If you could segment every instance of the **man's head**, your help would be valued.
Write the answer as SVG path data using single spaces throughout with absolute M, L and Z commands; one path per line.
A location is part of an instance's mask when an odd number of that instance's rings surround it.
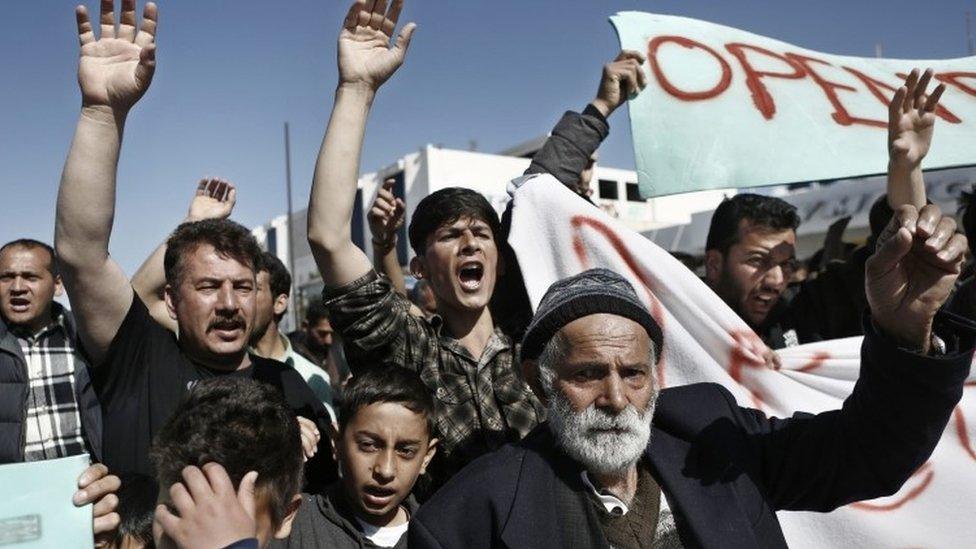
M 44 327 L 51 319 L 51 309 L 54 296 L 63 292 L 55 251 L 48 245 L 32 239 L 18 239 L 3 245 L 0 249 L 0 317 L 9 325 L 26 329 L 34 332 Z
M 377 526 L 384 526 L 396 517 L 400 504 L 410 493 L 419 475 L 423 474 L 434 455 L 437 441 L 433 436 L 433 403 L 429 392 L 416 375 L 403 369 L 390 367 L 372 370 L 354 377 L 345 388 L 342 403 L 339 408 L 339 424 L 335 446 L 345 494 L 360 518 Z
M 288 408 L 279 391 L 267 384 L 247 378 L 221 377 L 198 382 L 187 394 L 156 436 L 151 453 L 159 487 L 159 503 L 170 504 L 170 488 L 182 479 L 183 469 L 189 466 L 201 467 L 211 461 L 223 465 L 236 490 L 244 476 L 253 471 L 258 473 L 255 489 L 257 536 L 262 547 L 272 537 L 286 537 L 290 531 L 290 523 L 299 505 L 302 481 L 303 455 L 299 426 L 295 416 Z M 153 529 L 156 542 L 159 547 L 163 531 L 157 524 Z
M 170 316 L 177 321 L 181 348 L 195 359 L 214 365 L 237 366 L 251 337 L 255 314 L 255 272 L 260 263 L 261 251 L 255 239 L 245 227 L 231 221 L 214 219 L 181 224 L 168 239 L 164 262 L 166 281 L 165 299 Z
M 707 239 L 705 265 L 707 283 L 724 301 L 753 328 L 763 324 L 787 287 L 796 264 L 795 254 L 796 232 L 800 220 L 795 208 L 781 199 L 753 194 L 740 194 L 722 202 L 714 212 Z
M 305 342 L 307 347 L 314 352 L 321 354 L 327 353 L 330 347 L 333 343 L 333 335 L 334 331 L 329 320 L 327 309 L 322 303 L 316 300 L 312 300 L 306 312 L 305 320 L 303 321 L 302 326 L 307 336 Z
M 548 406 L 550 427 L 560 447 L 571 457 L 594 474 L 609 474 L 620 472 L 636 464 L 649 443 L 652 418 L 657 395 L 654 369 L 663 341 L 661 329 L 624 278 L 604 269 L 594 269 L 555 283 L 544 296 L 523 340 L 522 355 L 526 368 L 526 375 Z
M 255 317 L 253 335 L 253 339 L 259 339 L 270 328 L 276 330 L 284 315 L 287 310 L 291 287 L 291 276 L 282 261 L 276 256 L 268 252 L 263 252 L 256 276 Z
M 457 187 L 439 190 L 421 200 L 412 216 L 409 231 L 410 244 L 416 255 L 411 262 L 411 269 L 416 277 L 430 282 L 440 311 L 481 311 L 490 301 L 496 283 L 499 258 L 497 240 L 500 230 L 500 222 L 497 214 L 485 198 L 475 191 Z

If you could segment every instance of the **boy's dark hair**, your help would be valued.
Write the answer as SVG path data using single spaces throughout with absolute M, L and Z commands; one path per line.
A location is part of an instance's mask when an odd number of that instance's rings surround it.
M 50 259 L 48 269 L 52 276 L 56 277 L 60 275 L 57 256 L 55 250 L 49 245 L 40 241 L 28 238 L 22 238 L 8 242 L 0 247 L 0 255 L 9 248 L 17 247 L 29 250 L 36 249 L 42 249 L 48 253 Z
M 324 319 L 328 320 L 329 316 L 328 311 L 324 304 L 319 299 L 312 299 L 309 303 L 305 316 L 305 320 L 309 326 L 314 326 Z
M 270 385 L 248 378 L 221 377 L 197 382 L 187 394 L 156 436 L 150 456 L 157 473 L 158 484 L 165 489 L 181 480 L 181 470 L 190 465 L 199 467 L 214 461 L 224 467 L 236 488 L 249 471 L 258 471 L 257 488 L 266 487 L 270 496 L 270 508 L 274 527 L 281 525 L 293 496 L 300 493 L 302 484 L 303 454 L 298 423 L 294 414 L 287 406 L 280 392 Z
M 353 377 L 343 390 L 343 398 L 338 410 L 339 434 L 343 433 L 347 425 L 361 408 L 377 403 L 394 403 L 399 404 L 414 412 L 425 416 L 429 437 L 434 435 L 433 401 L 429 392 L 416 373 L 394 365 L 369 369 Z
M 962 191 L 961 195 L 958 201 L 958 212 L 961 217 L 961 222 L 963 233 L 967 237 L 970 250 L 972 254 L 976 255 L 976 184 L 974 184 L 970 191 Z
M 752 224 L 775 230 L 791 229 L 795 231 L 801 222 L 795 207 L 776 197 L 746 193 L 736 195 L 721 202 L 713 214 L 706 242 L 706 250 L 716 250 L 725 255 L 730 247 L 739 242 L 739 226 L 741 220 L 746 219 Z
M 275 255 L 269 252 L 262 252 L 260 265 L 257 270 L 267 272 L 269 276 L 269 285 L 273 301 L 280 295 L 290 296 L 292 279 L 290 274 L 281 260 Z M 275 323 L 280 323 L 284 315 L 284 311 L 280 314 L 275 315 Z
M 155 479 L 151 476 L 135 473 L 123 473 L 119 475 L 122 484 L 116 494 L 118 498 L 117 512 L 120 516 L 120 523 L 116 533 L 114 547 L 122 547 L 126 536 L 130 537 L 148 547 L 153 545 L 153 535 L 152 528 L 158 492 L 158 486 Z
M 199 221 L 183 223 L 171 234 L 166 243 L 167 247 L 164 257 L 164 266 L 166 282 L 172 287 L 178 286 L 183 273 L 184 259 L 201 245 L 210 244 L 221 257 L 233 259 L 257 272 L 261 264 L 261 250 L 256 240 L 247 228 L 235 222 L 225 219 L 209 219 Z
M 484 196 L 473 190 L 457 187 L 449 187 L 435 192 L 422 199 L 418 204 L 412 216 L 408 231 L 410 245 L 416 255 L 423 255 L 427 246 L 427 238 L 439 228 L 463 218 L 470 218 L 482 221 L 489 225 L 496 243 L 500 233 L 501 227 L 498 215 Z

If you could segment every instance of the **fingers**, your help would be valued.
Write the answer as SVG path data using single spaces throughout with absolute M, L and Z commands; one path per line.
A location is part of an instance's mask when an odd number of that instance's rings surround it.
M 258 473 L 254 471 L 249 471 L 241 480 L 237 493 L 237 499 L 250 517 L 254 518 L 256 514 L 255 490 Z
M 93 517 L 101 517 L 107 515 L 116 511 L 118 504 L 118 498 L 114 493 L 110 493 L 98 500 L 93 507 Z
M 937 205 L 929 204 L 922 208 L 919 212 L 916 224 L 917 229 L 915 233 L 916 236 L 926 240 L 935 234 L 939 224 L 943 217 L 941 210 Z
M 100 7 L 100 39 L 115 38 L 116 34 L 115 28 L 114 9 L 114 0 L 101 0 Z
M 206 477 L 198 467 L 194 466 L 187 466 L 182 471 L 183 483 L 194 501 L 206 498 L 212 491 L 210 485 Z
M 404 56 L 408 48 L 416 27 L 415 23 L 411 22 L 404 26 L 401 30 L 396 40 L 394 48 L 396 50 L 400 53 L 401 58 Z
M 936 256 L 944 265 L 946 269 L 956 273 L 961 272 L 962 263 L 965 259 L 965 255 L 968 249 L 968 240 L 966 236 L 956 232 L 936 255 Z
M 643 54 L 635 50 L 622 50 L 615 59 L 615 61 L 623 61 L 629 59 L 633 59 L 637 61 L 641 64 L 645 63 L 645 58 Z
M 78 479 L 78 486 L 80 489 L 84 489 L 92 483 L 108 475 L 110 470 L 104 464 L 98 463 L 99 464 L 94 464 L 85 469 Z
M 170 512 L 166 505 L 161 504 L 156 507 L 154 519 L 160 525 L 167 534 L 171 534 L 178 529 L 180 518 Z
M 195 194 L 198 196 L 206 195 L 206 189 L 209 183 L 210 179 L 208 178 L 204 178 L 199 181 Z
M 366 0 L 357 0 L 350 6 L 343 24 L 345 30 L 354 31 L 357 25 L 359 25 L 360 13 L 365 10 Z
M 947 88 L 944 83 L 940 83 L 928 98 L 923 107 L 924 112 L 934 112 L 938 106 L 941 97 Z
M 904 85 L 896 91 L 894 96 L 889 104 L 889 126 L 897 125 L 897 123 L 903 112 L 903 107 L 908 90 Z
M 385 28 L 387 1 L 385 0 L 375 0 L 371 15 L 370 16 L 369 26 L 374 29 L 381 30 Z
M 120 526 L 121 520 L 119 513 L 111 512 L 102 516 L 95 515 L 93 522 L 93 534 L 97 535 L 115 531 Z
M 932 69 L 926 69 L 919 80 L 914 92 L 913 104 L 913 108 L 920 109 L 924 106 L 925 100 L 925 93 L 928 85 L 933 75 Z
M 154 42 L 156 33 L 158 18 L 158 10 L 156 5 L 152 2 L 148 2 L 144 8 L 142 22 L 140 29 L 134 40 L 135 44 L 143 48 Z
M 902 105 L 902 111 L 906 113 L 912 109 L 915 95 L 915 89 L 918 82 L 919 72 L 917 68 L 915 68 L 910 73 L 906 79 L 905 85 L 907 93 L 904 101 Z
M 369 25 L 372 15 L 373 7 L 375 3 L 375 0 L 364 0 L 362 10 L 358 13 L 357 26 L 361 26 L 365 27 Z
M 170 498 L 172 505 L 181 516 L 189 516 L 195 506 L 193 500 L 184 483 L 180 482 L 175 482 L 169 489 Z
M 302 439 L 303 448 L 305 460 L 312 458 L 317 451 L 317 445 L 320 438 L 320 434 L 318 429 L 314 422 L 298 415 L 297 419 L 300 427 L 300 432 Z
M 82 46 L 95 41 L 95 37 L 90 19 L 87 10 L 85 6 L 77 6 L 75 10 L 80 44 Z
M 224 468 L 221 464 L 215 462 L 211 462 L 203 465 L 203 472 L 214 494 L 218 495 L 232 494 L 236 492 L 229 476 Z
M 935 229 L 930 237 L 925 240 L 924 245 L 925 250 L 931 253 L 936 254 L 940 252 L 956 232 L 956 222 L 951 216 L 943 216 L 938 222 Z
M 118 33 L 118 38 L 129 41 L 134 41 L 136 34 L 136 0 L 122 0 L 122 8 Z
M 135 75 L 137 81 L 143 90 L 147 89 L 152 79 L 156 65 L 155 50 L 155 44 L 151 43 L 144 47 L 140 52 L 140 57 L 139 62 L 136 68 Z
M 403 5 L 403 0 L 393 0 L 392 4 L 386 17 L 387 21 L 392 25 L 388 33 L 384 30 L 388 35 L 392 35 L 392 31 L 395 27 L 398 22 L 399 17 L 401 13 Z
M 232 209 L 236 203 L 237 193 L 236 187 L 232 184 L 229 183 L 229 190 L 226 199 L 226 201 Z
M 876 276 L 883 275 L 891 271 L 897 264 L 911 250 L 913 239 L 911 234 L 906 227 L 895 225 L 895 232 L 888 238 L 883 241 L 879 240 L 879 245 L 874 255 L 870 258 L 866 264 L 866 270 Z
M 119 490 L 121 483 L 119 477 L 112 475 L 108 475 L 94 481 L 75 493 L 73 497 L 73 503 L 77 506 L 83 506 L 97 501 Z

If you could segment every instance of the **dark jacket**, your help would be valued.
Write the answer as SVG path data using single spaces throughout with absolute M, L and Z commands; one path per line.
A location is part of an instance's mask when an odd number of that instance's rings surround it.
M 26 432 L 24 423 L 27 409 L 28 387 L 29 382 L 26 361 L 17 337 L 10 333 L 4 321 L 0 318 L 0 463 L 22 462 L 24 458 L 24 449 Z M 79 367 L 75 372 L 75 396 L 79 406 L 79 413 L 84 437 L 93 461 L 98 461 L 101 455 L 101 439 L 102 427 L 100 407 L 93 388 L 89 368 L 86 363 L 79 362 Z M 70 339 L 75 342 L 76 349 L 80 349 L 73 318 L 69 311 L 63 309 L 59 304 L 54 303 L 54 314 L 59 314 L 63 310 Z
M 291 532 L 287 540 L 274 540 L 271 548 L 306 549 L 328 548 L 333 549 L 360 549 L 378 547 L 364 537 L 355 520 L 352 512 L 344 499 L 340 483 L 336 483 L 325 490 L 323 494 L 312 495 L 302 494 L 303 501 L 293 522 Z M 412 516 L 417 510 L 418 505 L 411 495 L 402 504 Z M 407 535 L 404 535 L 396 545 L 395 549 L 407 549 Z
M 647 455 L 654 475 L 669 501 L 684 547 L 752 548 L 787 546 L 775 514 L 779 510 L 828 511 L 851 502 L 894 494 L 933 451 L 961 394 L 973 355 L 974 325 L 942 314 L 937 320 L 939 334 L 965 351 L 937 358 L 921 356 L 898 348 L 866 326 L 860 379 L 841 409 L 815 415 L 798 413 L 787 419 L 768 418 L 759 411 L 739 407 L 730 393 L 719 385 L 707 383 L 664 389 L 659 396 Z M 575 506 L 553 496 L 567 491 L 583 498 L 577 471 L 562 471 L 552 436 L 544 424 L 525 440 L 478 459 L 445 486 L 414 517 L 409 533 L 412 548 L 562 547 L 606 547 L 605 538 L 593 532 L 592 506 Z M 572 531 L 573 539 L 562 538 Z

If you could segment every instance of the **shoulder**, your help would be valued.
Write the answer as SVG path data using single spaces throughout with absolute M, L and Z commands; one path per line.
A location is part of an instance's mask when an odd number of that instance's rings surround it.
M 473 514 L 472 508 L 479 512 L 491 508 L 510 506 L 515 493 L 523 461 L 528 451 L 524 446 L 517 444 L 508 444 L 491 453 L 481 456 L 466 466 L 437 491 L 431 499 L 422 505 L 417 515 L 419 519 L 431 518 L 435 523 L 446 517 L 460 519 Z
M 703 429 L 718 418 L 735 416 L 739 409 L 734 397 L 728 389 L 717 383 L 696 383 L 663 389 L 658 396 L 653 422 L 660 427 L 678 426 L 695 430 Z

